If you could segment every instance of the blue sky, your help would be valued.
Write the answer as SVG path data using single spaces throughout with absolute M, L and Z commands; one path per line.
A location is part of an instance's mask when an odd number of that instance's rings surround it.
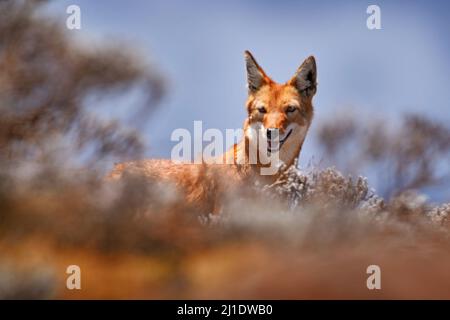
M 288 80 L 306 56 L 313 54 L 317 59 L 319 88 L 314 101 L 316 116 L 311 131 L 322 121 L 346 112 L 351 112 L 390 120 L 395 124 L 405 112 L 419 112 L 448 123 L 450 119 L 450 74 L 448 33 L 450 22 L 447 16 L 450 6 L 449 2 L 409 1 L 258 1 L 155 1 L 135 0 L 63 1 L 52 2 L 50 10 L 64 21 L 66 17 L 65 8 L 70 4 L 79 4 L 82 14 L 82 30 L 75 32 L 87 42 L 123 40 L 139 48 L 165 75 L 170 89 L 152 121 L 146 126 L 144 134 L 149 144 L 148 156 L 168 157 L 174 144 L 170 139 L 171 132 L 177 128 L 193 129 L 193 120 L 202 120 L 204 128 L 217 128 L 222 130 L 241 127 L 245 116 L 244 105 L 246 95 L 243 51 L 249 49 L 270 76 L 279 81 Z M 382 30 L 368 30 L 366 26 L 368 4 L 378 4 L 381 9 Z M 307 138 L 301 158 L 302 163 L 322 157 L 312 138 Z M 108 101 L 119 105 L 126 110 L 127 100 Z

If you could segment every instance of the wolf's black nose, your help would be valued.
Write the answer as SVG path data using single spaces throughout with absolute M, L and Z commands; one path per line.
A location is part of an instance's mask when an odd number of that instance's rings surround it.
M 266 132 L 267 136 L 267 137 L 270 141 L 271 139 L 276 137 L 278 133 L 278 129 L 274 128 L 268 128 Z

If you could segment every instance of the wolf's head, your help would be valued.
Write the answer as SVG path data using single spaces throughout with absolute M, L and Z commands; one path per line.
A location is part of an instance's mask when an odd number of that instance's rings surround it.
M 247 72 L 248 94 L 246 105 L 248 113 L 244 128 L 246 137 L 252 145 L 256 139 L 254 132 L 259 132 L 262 137 L 267 140 L 267 152 L 279 152 L 279 157 L 286 165 L 291 165 L 299 153 L 312 120 L 313 114 L 312 98 L 316 92 L 316 63 L 313 56 L 308 57 L 297 70 L 294 76 L 288 82 L 281 84 L 277 83 L 270 78 L 258 64 L 250 52 L 246 50 L 245 55 Z M 279 143 L 273 144 L 274 136 L 278 137 Z

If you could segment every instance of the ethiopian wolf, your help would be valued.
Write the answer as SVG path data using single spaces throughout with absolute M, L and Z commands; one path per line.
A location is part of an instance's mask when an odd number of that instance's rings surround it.
M 147 177 L 159 181 L 167 181 L 173 183 L 182 193 L 186 202 L 209 212 L 217 212 L 221 206 L 221 196 L 226 192 L 234 189 L 249 190 L 255 182 L 262 184 L 270 183 L 276 180 L 281 172 L 293 164 L 298 157 L 313 117 L 313 109 L 312 100 L 317 88 L 317 75 L 315 58 L 311 56 L 307 58 L 297 70 L 293 77 L 287 82 L 280 84 L 271 79 L 256 61 L 250 52 L 246 51 L 245 56 L 247 74 L 248 96 L 246 103 L 247 117 L 244 122 L 243 128 L 244 134 L 242 140 L 223 154 L 206 163 L 199 164 L 185 163 L 176 163 L 168 159 L 151 159 L 127 162 L 116 164 L 113 170 L 109 175 L 109 179 L 119 179 L 129 175 L 135 175 Z M 267 170 L 273 168 L 273 161 L 277 162 L 276 170 Z

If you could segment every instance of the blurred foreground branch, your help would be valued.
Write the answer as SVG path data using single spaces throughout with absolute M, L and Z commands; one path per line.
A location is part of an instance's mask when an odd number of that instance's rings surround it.
M 434 187 L 450 189 L 450 127 L 418 115 L 406 115 L 399 126 L 393 128 L 389 122 L 373 121 L 363 121 L 350 117 L 338 119 L 323 123 L 318 132 L 318 140 L 324 151 L 324 156 L 328 165 L 332 164 L 344 171 L 354 174 L 363 170 L 372 172 L 374 177 L 378 177 L 380 181 L 378 190 L 380 194 L 388 198 L 410 189 L 420 189 Z
M 69 38 L 63 25 L 54 19 L 38 14 L 38 9 L 47 1 L 0 1 L 0 113 L 0 157 L 4 160 L 30 160 L 45 159 L 49 145 L 58 141 L 67 146 L 74 147 L 77 153 L 89 152 L 91 162 L 111 154 L 135 155 L 142 150 L 142 144 L 136 132 L 122 128 L 119 122 L 99 120 L 92 115 L 95 105 L 86 105 L 87 97 L 122 92 L 138 86 L 146 97 L 143 105 L 133 109 L 130 105 L 129 115 L 141 118 L 153 108 L 163 93 L 161 77 L 136 57 L 117 45 L 105 45 L 96 49 L 88 48 Z M 110 112 L 114 112 L 112 106 Z

